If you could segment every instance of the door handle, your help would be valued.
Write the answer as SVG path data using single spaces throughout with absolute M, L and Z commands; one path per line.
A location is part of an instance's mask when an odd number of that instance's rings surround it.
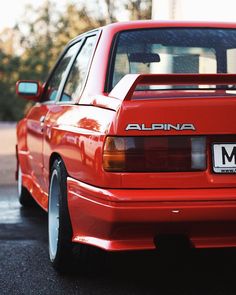
M 44 123 L 46 116 L 41 116 L 39 121 L 40 121 L 41 124 Z
M 41 116 L 39 120 L 40 122 L 41 133 L 42 131 L 43 133 L 44 123 L 46 116 L 42 115 L 44 116 Z

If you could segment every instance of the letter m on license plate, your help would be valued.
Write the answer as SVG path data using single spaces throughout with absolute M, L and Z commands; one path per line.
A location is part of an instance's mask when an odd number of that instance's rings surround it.
M 220 144 L 213 144 L 213 171 L 217 173 L 236 173 L 236 143 L 224 143 Z

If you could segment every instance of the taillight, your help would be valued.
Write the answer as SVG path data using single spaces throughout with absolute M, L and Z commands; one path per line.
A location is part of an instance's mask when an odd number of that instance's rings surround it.
M 137 137 L 114 137 L 108 136 L 105 143 L 103 155 L 103 164 L 104 170 L 112 172 L 174 172 L 201 171 L 206 169 L 206 141 L 205 137 L 197 136 L 192 137 L 190 136 L 167 136 L 147 137 L 143 136 Z

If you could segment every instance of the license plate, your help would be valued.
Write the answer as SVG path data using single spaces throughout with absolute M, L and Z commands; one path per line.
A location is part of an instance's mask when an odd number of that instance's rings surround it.
M 213 144 L 213 171 L 217 173 L 236 173 L 236 143 L 223 143 L 219 144 Z

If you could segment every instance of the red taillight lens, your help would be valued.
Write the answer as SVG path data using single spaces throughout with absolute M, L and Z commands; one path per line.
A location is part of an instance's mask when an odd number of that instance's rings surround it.
M 206 142 L 205 137 L 195 136 L 196 137 L 184 136 L 169 136 L 147 137 L 141 136 L 143 137 L 107 137 L 104 148 L 103 157 L 103 166 L 106 171 L 121 172 L 168 172 L 201 171 L 206 169 Z

